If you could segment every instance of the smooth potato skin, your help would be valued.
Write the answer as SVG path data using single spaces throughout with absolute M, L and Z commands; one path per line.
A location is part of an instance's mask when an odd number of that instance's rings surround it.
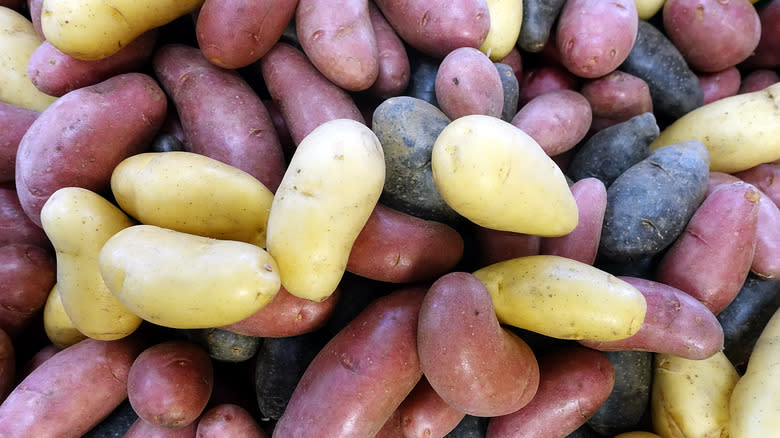
M 426 289 L 421 287 L 408 287 L 376 300 L 327 343 L 310 364 L 298 384 L 283 414 L 276 425 L 272 436 L 280 438 L 317 435 L 350 438 L 363 438 L 374 435 L 379 431 L 422 376 L 417 349 L 417 325 L 420 308 Z M 321 415 L 327 409 L 328 415 Z
M 535 235 L 529 234 L 495 230 L 475 225 L 474 236 L 476 243 L 477 255 L 476 262 L 478 267 L 483 267 L 512 258 L 539 255 L 541 238 Z
M 735 173 L 734 176 L 748 183 L 753 185 L 760 190 L 762 194 L 773 201 L 776 205 L 780 206 L 780 166 L 764 163 L 743 171 Z
M 196 438 L 197 427 L 198 423 L 194 422 L 187 426 L 175 429 L 155 426 L 139 417 L 125 433 L 122 438 Z
M 444 113 L 452 120 L 471 114 L 478 114 L 500 118 L 503 110 L 503 88 L 498 71 L 492 61 L 483 53 L 477 49 L 469 47 L 460 47 L 447 54 L 439 66 L 435 82 L 435 90 L 437 102 Z
M 0 187 L 0 246 L 9 245 L 14 243 L 35 245 L 45 249 L 50 250 L 52 246 L 44 231 L 29 218 L 24 211 L 19 200 L 16 190 L 12 186 L 8 188 Z
M 261 428 L 249 412 L 245 409 L 235 404 L 224 403 L 212 407 L 203 413 L 197 423 L 197 438 L 231 438 L 235 437 L 252 438 L 267 438 L 268 434 Z
M 378 73 L 375 81 L 367 91 L 381 99 L 386 99 L 393 96 L 401 95 L 408 86 L 411 70 L 409 59 L 404 43 L 373 1 L 368 3 L 369 17 L 375 34 L 378 56 Z
M 571 149 L 579 143 L 587 134 L 592 122 L 592 113 L 590 104 L 582 94 L 571 90 L 554 90 L 535 97 L 525 105 L 511 118 L 511 123 L 531 136 L 549 156 L 554 156 Z
M 167 110 L 167 98 L 154 79 L 147 75 L 139 73 L 127 73 L 114 76 L 100 83 L 75 90 L 61 97 L 43 112 L 30 127 L 20 142 L 17 155 L 15 180 L 20 202 L 25 212 L 35 224 L 41 226 L 40 211 L 47 199 L 58 189 L 65 187 L 80 187 L 96 192 L 106 192 L 110 183 L 110 175 L 116 165 L 125 158 L 145 150 L 162 124 Z
M 56 348 L 63 349 L 77 343 L 86 338 L 85 335 L 79 332 L 66 312 L 60 294 L 59 289 L 56 284 L 50 289 L 43 311 L 43 320 L 44 330 L 47 337 Z
M 103 419 L 127 397 L 127 379 L 132 363 L 141 351 L 142 344 L 133 336 L 114 341 L 102 341 L 86 339 L 56 354 L 44 362 L 17 385 L 0 407 L 0 427 L 4 438 L 54 436 L 64 438 L 79 438 Z
M 739 93 L 741 82 L 741 75 L 738 69 L 734 65 L 721 71 L 715 72 L 709 74 L 705 73 L 699 73 L 698 75 L 702 90 L 703 96 L 703 104 L 707 104 L 725 97 L 732 96 Z
M 603 353 L 577 346 L 569 346 L 550 353 L 539 358 L 540 378 L 538 390 L 532 401 L 519 410 L 507 415 L 492 418 L 488 423 L 487 438 L 545 438 L 555 436 L 564 436 L 574 431 L 586 421 L 608 397 L 614 385 L 614 370 L 609 360 Z
M 0 329 L 0 405 L 5 400 L 16 384 L 16 357 L 12 339 L 4 330 Z
M 747 93 L 757 91 L 764 89 L 780 80 L 780 76 L 775 71 L 767 69 L 756 69 L 747 73 L 742 79 L 737 94 Z
M 4 128 L 0 133 L 0 182 L 14 181 L 15 167 L 16 157 L 19 144 L 22 138 L 33 122 L 40 114 L 38 111 L 30 109 L 4 102 L 0 102 L 0 121 L 2 119 Z
M 444 436 L 457 426 L 464 417 L 464 413 L 456 409 L 444 401 L 431 386 L 427 379 L 423 376 L 408 396 L 402 402 L 397 411 L 399 418 L 402 437 L 410 438 Z
M 552 63 L 525 70 L 521 79 L 519 76 L 520 86 L 520 90 L 518 103 L 521 108 L 535 98 L 550 91 L 566 89 L 576 91 L 580 85 L 581 79 L 571 73 L 562 66 L 558 64 Z
M 542 51 L 549 39 L 551 32 L 565 0 L 524 0 L 520 32 L 518 37 L 517 46 L 525 51 L 534 53 Z
M 636 76 L 617 70 L 601 78 L 592 79 L 582 85 L 580 92 L 589 102 L 592 112 L 592 123 L 589 132 L 597 132 L 607 127 L 626 121 L 635 116 L 653 111 L 653 104 L 648 85 L 644 80 Z
M 745 67 L 752 68 L 773 68 L 780 64 L 780 38 L 774 26 L 780 19 L 780 2 L 769 1 L 757 9 L 761 25 L 761 37 L 752 55 L 746 59 L 744 63 Z
M 26 244 L 11 244 L 0 247 L 0 298 L 0 328 L 11 337 L 15 337 L 21 334 L 40 313 L 44 306 L 49 292 L 56 282 L 56 261 L 50 252 L 37 246 Z

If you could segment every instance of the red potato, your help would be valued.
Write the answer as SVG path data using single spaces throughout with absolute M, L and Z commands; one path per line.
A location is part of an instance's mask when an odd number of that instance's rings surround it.
M 753 185 L 761 191 L 761 193 L 773 201 L 776 205 L 780 206 L 780 166 L 772 164 L 765 163 L 743 171 L 735 173 L 734 176 L 748 183 Z
M 272 99 L 267 99 L 263 101 L 268 111 L 278 136 L 287 161 L 291 158 L 295 150 L 296 145 L 293 141 L 289 130 L 277 104 Z
M 151 346 L 144 350 L 133 363 L 128 375 L 127 386 L 129 402 L 140 418 L 154 426 L 168 428 L 181 428 L 195 422 L 203 412 L 212 393 L 214 376 L 211 360 L 205 350 L 196 344 L 183 341 L 168 341 Z
M 288 44 L 278 43 L 260 60 L 262 75 L 271 97 L 278 107 L 284 119 L 294 143 L 296 145 L 313 130 L 326 121 L 344 118 L 354 120 L 365 124 L 364 118 L 348 93 L 331 82 L 316 69 L 301 51 Z
M 565 437 L 586 422 L 604 402 L 612 391 L 615 378 L 613 369 L 609 359 L 603 353 L 577 346 L 569 346 L 547 354 L 539 358 L 539 367 L 541 372 L 538 390 L 531 402 L 521 409 L 507 415 L 495 417 L 489 420 L 486 438 L 540 438 Z
M 498 62 L 505 64 L 511 67 L 518 81 L 522 78 L 523 68 L 523 63 L 522 56 L 520 52 L 516 46 L 514 46 L 507 55 Z
M 86 339 L 57 353 L 34 370 L 14 388 L 0 408 L 0 430 L 5 438 L 48 437 L 67 438 L 79 438 L 110 414 L 127 396 L 127 378 L 131 365 L 143 347 L 137 339 L 132 336 L 118 340 L 106 341 Z
M 700 300 L 716 315 L 728 305 L 736 296 L 749 273 L 755 250 L 760 193 L 754 186 L 741 182 L 721 185 L 705 198 L 688 223 L 684 231 L 667 251 L 659 263 L 656 275 L 656 280 L 679 289 Z
M 557 21 L 555 39 L 561 62 L 572 74 L 585 78 L 595 78 L 603 76 L 615 70 L 628 56 L 636 40 L 638 25 L 638 16 L 634 0 L 567 0 L 564 4 Z
M 461 47 L 479 48 L 487 36 L 490 26 L 490 18 L 485 0 L 374 0 L 374 1 L 388 21 L 406 43 L 427 55 L 440 59 L 444 58 L 449 52 Z
M 20 381 L 41 365 L 47 360 L 54 356 L 54 355 L 62 350 L 54 344 L 47 344 L 32 356 L 23 366 L 17 378 Z
M 20 142 L 17 155 L 15 181 L 20 202 L 25 212 L 36 225 L 40 226 L 40 210 L 51 194 L 62 187 L 80 187 L 99 193 L 106 193 L 110 188 L 110 176 L 117 164 L 127 157 L 145 151 L 162 124 L 167 111 L 167 98 L 154 79 L 138 72 L 118 75 L 97 84 L 75 90 L 57 99 L 32 124 Z
M 4 330 L 0 329 L 0 405 L 16 385 L 16 360 L 13 343 L 11 338 Z
M 180 44 L 169 44 L 157 50 L 153 58 L 153 66 L 157 77 L 175 105 L 185 136 L 185 150 L 207 156 L 245 171 L 260 181 L 274 193 L 284 175 L 285 167 L 284 155 L 269 114 L 261 100 L 249 85 L 237 72 L 220 68 L 210 63 L 198 49 Z
M 140 70 L 149 60 L 156 44 L 158 33 L 158 29 L 153 29 L 139 36 L 119 51 L 112 55 L 96 61 L 86 61 L 75 58 L 62 52 L 46 40 L 33 52 L 28 64 L 27 74 L 33 84 L 41 91 L 46 94 L 58 97 L 76 89 L 95 84 L 116 75 Z
M 780 81 L 780 76 L 775 71 L 767 69 L 757 69 L 747 73 L 741 82 L 738 92 L 738 94 L 743 94 L 762 90 L 775 83 Z
M 267 438 L 268 434 L 263 430 L 247 410 L 238 405 L 234 404 L 223 403 L 212 407 L 205 412 L 197 422 L 197 427 L 196 438 Z
M 597 255 L 607 201 L 606 187 L 602 181 L 596 178 L 585 178 L 573 184 L 570 188 L 578 207 L 578 224 L 572 232 L 564 236 L 552 238 L 542 238 L 540 244 L 540 254 L 549 255 L 556 255 L 579 261 L 586 264 L 593 265 Z
M 500 117 L 503 109 L 503 89 L 499 73 L 492 61 L 483 53 L 477 49 L 469 47 L 461 47 L 450 52 L 440 63 L 435 80 L 435 92 L 437 101 L 441 110 L 452 120 L 459 118 L 466 115 L 477 114 Z
M 722 327 L 714 314 L 697 299 L 680 290 L 662 283 L 640 278 L 622 276 L 618 278 L 627 282 L 637 288 L 644 296 L 647 302 L 647 312 L 642 326 L 635 335 L 621 340 L 605 342 L 582 340 L 579 344 L 601 351 L 645 351 L 669 354 L 693 360 L 705 359 L 720 351 L 723 347 L 724 335 Z
M 411 71 L 409 59 L 403 42 L 373 1 L 368 1 L 369 15 L 375 36 L 378 54 L 378 74 L 375 81 L 368 90 L 369 93 L 383 99 L 400 95 L 406 90 L 409 82 Z
M 283 337 L 294 336 L 311 332 L 323 326 L 335 310 L 341 293 L 339 288 L 327 299 L 319 302 L 297 297 L 291 294 L 283 286 L 270 302 L 265 306 L 247 318 L 238 322 L 219 328 L 243 335 L 258 337 Z
M 761 24 L 757 11 L 749 0 L 714 1 L 708 0 L 665 0 L 662 12 L 663 25 L 668 37 L 693 70 L 701 72 L 718 72 L 738 64 L 746 59 L 758 45 L 761 34 Z
M 744 67 L 751 68 L 775 68 L 780 66 L 780 0 L 771 0 L 762 4 L 757 10 L 761 25 L 761 35 L 758 44 L 755 48 L 752 55 L 743 63 Z
M 580 86 L 580 79 L 575 76 L 559 65 L 546 65 L 525 71 L 522 78 L 518 78 L 520 81 L 520 88 L 518 101 L 520 109 L 534 98 L 548 92 L 556 90 L 577 90 Z
M 511 123 L 522 130 L 533 138 L 549 156 L 555 156 L 573 148 L 585 137 L 591 125 L 592 115 L 590 104 L 582 94 L 572 90 L 561 89 L 563 90 L 554 90 L 537 96 L 523 106 L 512 119 Z
M 345 270 L 369 279 L 393 283 L 407 283 L 432 280 L 452 269 L 460 260 L 464 251 L 464 241 L 460 234 L 454 229 L 442 223 L 420 219 L 378 203 L 353 244 Z
M 464 417 L 464 413 L 451 406 L 440 397 L 431 386 L 427 379 L 423 376 L 413 390 L 401 404 L 398 409 L 403 437 L 408 438 L 443 437 L 455 428 Z
M 523 340 L 500 325 L 496 316 L 490 294 L 482 282 L 472 275 L 464 272 L 452 272 L 439 278 L 429 289 L 421 306 L 418 326 L 417 345 L 422 369 L 431 386 L 447 404 L 464 413 L 476 416 L 488 417 L 508 414 L 525 406 L 535 394 L 539 381 L 539 367 L 533 352 Z
M 45 0 L 27 0 L 27 4 L 33 26 L 36 32 L 41 39 L 45 41 L 45 36 L 43 33 L 41 23 L 41 16 L 43 1 Z
M 173 429 L 171 428 L 158 427 L 147 422 L 140 418 L 138 418 L 124 434 L 122 438 L 196 438 L 197 422 L 194 422 L 187 426 Z
M 205 0 L 198 13 L 195 28 L 198 45 L 207 59 L 216 65 L 228 69 L 234 69 L 247 66 L 263 57 L 281 37 L 286 27 L 293 17 L 298 1 L 294 0 Z
M 697 73 L 702 88 L 703 98 L 703 104 L 707 104 L 726 97 L 732 96 L 737 94 L 739 90 L 741 82 L 741 75 L 739 71 L 736 67 L 732 66 L 722 71 L 711 73 Z
M 283 414 L 278 420 L 272 436 L 278 438 L 315 436 L 349 438 L 362 438 L 374 436 L 385 424 L 403 400 L 411 391 L 422 375 L 417 352 L 417 324 L 420 307 L 426 289 L 421 287 L 410 287 L 397 290 L 373 302 L 326 344 L 309 365 L 296 387 Z
M 592 110 L 592 122 L 590 132 L 594 133 L 608 127 L 628 120 L 633 117 L 653 110 L 652 100 L 647 83 L 642 79 L 624 72 L 616 70 L 606 76 L 588 81 L 581 87 L 580 92 L 589 102 Z
M 373 438 L 405 438 L 404 435 L 401 424 L 401 420 L 400 411 L 397 409 L 391 416 Z
M 0 6 L 15 10 L 18 12 L 21 12 L 21 9 L 25 2 L 24 0 L 0 0 Z
M 39 112 L 0 101 L 0 123 L 4 127 L 0 132 L 0 182 L 14 181 L 16 156 L 19 144 L 22 138 L 34 121 L 40 114 Z
M 48 250 L 53 249 L 51 244 L 43 229 L 31 221 L 31 220 L 25 213 L 21 205 L 15 189 L 11 188 L 0 188 L 0 246 L 16 243 L 35 245 Z
M 477 257 L 477 266 L 482 267 L 513 258 L 518 257 L 530 256 L 539 254 L 540 246 L 540 237 L 528 234 L 496 230 L 475 225 L 474 236 L 475 236 Z
M 49 292 L 56 282 L 56 261 L 51 253 L 37 246 L 26 244 L 11 244 L 0 247 L 0 328 L 10 336 L 15 338 L 23 332 L 39 315 L 45 305 Z

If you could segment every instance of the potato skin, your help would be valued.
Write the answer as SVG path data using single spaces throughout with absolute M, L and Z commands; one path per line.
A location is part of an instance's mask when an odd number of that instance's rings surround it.
M 16 386 L 0 407 L 0 428 L 8 438 L 36 436 L 55 436 L 65 438 L 79 438 L 112 412 L 127 396 L 127 377 L 132 364 L 143 346 L 134 336 L 114 341 L 102 341 L 86 339 L 56 354 L 44 362 Z
M 452 120 L 471 114 L 479 114 L 501 118 L 503 105 L 503 88 L 498 71 L 492 61 L 483 53 L 477 49 L 469 47 L 460 47 L 447 54 L 439 65 L 435 82 L 436 99 L 443 112 Z
M 748 183 L 753 185 L 760 190 L 762 194 L 773 201 L 776 205 L 780 206 L 780 166 L 764 163 L 743 171 L 735 173 L 734 176 Z
M 50 289 L 43 311 L 43 316 L 44 330 L 48 339 L 59 349 L 63 349 L 77 343 L 86 338 L 75 326 L 65 310 L 60 294 L 59 289 L 56 284 Z
M 632 351 L 604 352 L 609 359 L 612 365 L 615 377 L 615 383 L 609 396 L 587 421 L 588 426 L 602 436 L 611 436 L 618 432 L 628 430 L 639 426 L 649 405 L 652 374 L 653 354 L 648 352 Z
M 409 395 L 402 402 L 397 411 L 402 436 L 411 438 L 433 436 L 444 436 L 455 428 L 459 422 L 463 419 L 465 414 L 444 401 L 431 386 L 427 379 L 423 376 Z
M 298 384 L 286 409 L 276 425 L 272 436 L 279 437 L 319 435 L 349 438 L 362 438 L 376 434 L 386 422 L 422 376 L 417 351 L 417 326 L 419 311 L 426 288 L 410 287 L 398 290 L 374 302 L 327 343 L 310 364 Z M 321 415 L 323 408 L 328 410 L 328 416 Z M 376 343 L 375 339 L 382 339 L 382 343 Z
M 511 119 L 511 123 L 531 136 L 549 156 L 554 156 L 571 149 L 579 143 L 587 134 L 592 122 L 592 113 L 590 104 L 583 94 L 570 90 L 554 90 L 535 97 L 521 108 Z
M 523 0 L 523 9 L 521 25 L 517 43 L 517 46 L 527 52 L 540 52 L 548 42 L 550 33 L 561 10 L 566 0 Z
M 0 102 L 0 118 L 3 122 L 4 128 L 0 133 L 0 182 L 14 181 L 15 165 L 17 152 L 20 141 L 35 119 L 39 116 L 40 112 L 4 102 Z
M 767 69 L 756 69 L 749 72 L 742 78 L 737 94 L 747 93 L 764 89 L 780 80 L 780 76 L 775 71 Z
M 575 91 L 579 88 L 581 79 L 572 74 L 561 65 L 552 63 L 539 66 L 525 71 L 520 79 L 520 90 L 518 102 L 521 108 L 535 98 L 550 91 L 567 89 Z
M 235 404 L 224 403 L 212 407 L 205 411 L 197 422 L 197 438 L 229 438 L 234 437 L 257 438 L 267 438 L 268 434 L 259 426 L 255 420 L 247 410 Z
M 56 261 L 50 252 L 37 246 L 26 244 L 8 244 L 0 247 L 0 282 L 2 286 L 0 294 L 0 327 L 5 333 L 14 338 L 21 334 L 40 313 L 44 306 L 49 293 L 56 281 Z
M 51 250 L 51 243 L 43 230 L 31 221 L 22 208 L 15 189 L 0 187 L 0 246 L 17 243 L 35 245 L 48 250 Z
M 592 112 L 592 122 L 589 132 L 597 132 L 605 128 L 630 119 L 635 116 L 653 111 L 653 106 L 649 88 L 644 80 L 636 76 L 617 70 L 601 78 L 597 78 L 586 82 L 582 85 L 580 92 L 589 102 Z
M 408 55 L 403 42 L 374 2 L 368 2 L 369 16 L 375 34 L 378 56 L 378 73 L 375 81 L 367 91 L 381 99 L 386 99 L 393 96 L 401 95 L 408 86 L 411 68 Z
M 478 226 L 474 226 L 474 238 L 477 252 L 476 261 L 476 266 L 481 268 L 495 263 L 518 257 L 530 256 L 539 254 L 541 238 L 532 234 L 516 233 L 512 232 L 495 230 Z
M 741 82 L 741 76 L 739 70 L 734 66 L 712 73 L 699 73 L 698 75 L 703 94 L 703 104 L 707 104 L 725 97 L 732 96 L 739 93 Z
M 780 3 L 770 1 L 757 8 L 758 13 L 761 25 L 761 37 L 752 55 L 745 60 L 744 66 L 750 68 L 773 68 L 780 64 L 780 38 L 773 24 L 777 23 L 780 18 Z
M 198 422 L 194 422 L 187 426 L 173 429 L 169 428 L 154 426 L 139 417 L 131 426 L 121 438 L 196 438 L 197 426 Z

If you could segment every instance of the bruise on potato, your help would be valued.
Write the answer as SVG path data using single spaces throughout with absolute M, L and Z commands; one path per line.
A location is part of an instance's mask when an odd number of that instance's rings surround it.
M 37 111 L 30 109 L 4 102 L 0 102 L 0 120 L 3 124 L 3 128 L 0 132 L 0 182 L 5 182 L 14 181 L 15 177 L 15 167 L 17 151 L 22 138 L 34 121 L 41 114 Z

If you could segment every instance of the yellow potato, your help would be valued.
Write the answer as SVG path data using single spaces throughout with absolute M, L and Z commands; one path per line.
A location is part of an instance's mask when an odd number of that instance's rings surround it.
M 265 247 L 267 222 L 273 195 L 261 182 L 246 172 L 208 157 L 190 152 L 141 153 L 125 159 L 114 169 L 111 179 L 111 187 L 119 207 L 142 223 L 223 240 L 237 240 Z
M 729 399 L 739 376 L 736 370 L 723 352 L 719 352 L 704 360 L 691 360 L 667 354 L 656 354 L 655 358 L 653 382 L 651 392 L 651 414 L 654 431 L 663 438 L 720 438 L 728 436 L 729 411 Z
M 522 6 L 522 0 L 486 0 L 486 4 L 489 12 L 490 20 L 490 27 L 487 35 L 479 50 L 486 54 L 492 61 L 496 62 L 506 57 L 516 44 L 521 29 L 523 9 Z
M 168 23 L 200 7 L 205 0 L 114 0 L 110 2 L 97 0 L 43 0 L 41 16 L 41 26 L 46 39 L 61 51 L 75 58 L 86 60 L 95 60 L 104 58 L 117 52 L 144 32 Z
M 707 146 L 711 158 L 710 171 L 732 173 L 747 169 L 762 163 L 771 162 L 780 158 L 780 83 L 776 83 L 763 90 L 724 98 L 695 109 L 677 120 L 663 130 L 650 146 L 653 151 L 660 147 L 688 140 L 698 140 Z
M 33 53 L 43 41 L 36 32 L 31 22 L 24 16 L 9 8 L 0 6 L 0 101 L 36 111 L 42 111 L 50 105 L 57 98 L 45 94 L 38 90 L 30 80 L 27 74 L 27 68 L 29 60 Z
M 648 20 L 661 10 L 666 0 L 635 0 L 635 2 L 638 14 L 638 18 L 642 20 Z
M 646 313 L 647 303 L 641 292 L 628 283 L 590 265 L 559 256 L 539 255 L 511 259 L 484 267 L 472 273 L 489 289 L 498 320 L 503 323 L 561 339 L 619 340 L 634 335 L 642 325 Z
M 180 232 L 150 225 L 136 225 L 121 231 L 110 238 L 101 249 L 98 261 L 102 277 L 111 292 L 126 306 L 143 319 L 162 326 L 181 329 L 210 328 L 231 324 L 250 316 L 271 301 L 281 287 L 276 263 L 270 255 L 260 247 L 243 242 L 214 239 Z
M 494 117 L 479 115 L 470 115 L 451 121 L 439 135 L 433 146 L 431 162 L 434 182 L 446 203 L 458 213 L 475 223 L 485 228 L 550 237 L 561 236 L 569 233 L 576 227 L 578 220 L 578 209 L 562 171 L 531 137 L 511 124 Z
M 119 302 L 103 282 L 98 265 L 98 255 L 104 243 L 117 232 L 132 225 L 133 221 L 119 209 L 96 193 L 86 189 L 74 187 L 58 189 L 47 201 L 41 210 L 41 220 L 43 228 L 56 250 L 57 274 L 57 283 L 63 306 L 74 326 L 86 336 L 100 340 L 113 340 L 122 338 L 132 333 L 143 321 Z
M 58 348 L 63 349 L 80 341 L 86 338 L 73 324 L 66 312 L 62 303 L 58 287 L 55 285 L 50 292 L 44 307 L 43 316 L 44 330 L 49 340 Z
M 293 295 L 315 301 L 325 300 L 334 292 L 345 271 L 348 258 L 355 240 L 375 207 L 383 188 L 385 176 L 385 166 L 383 150 L 375 134 L 363 124 L 349 119 L 335 119 L 320 125 L 301 141 L 294 154 L 273 200 L 267 227 L 267 249 L 279 265 L 282 285 Z

